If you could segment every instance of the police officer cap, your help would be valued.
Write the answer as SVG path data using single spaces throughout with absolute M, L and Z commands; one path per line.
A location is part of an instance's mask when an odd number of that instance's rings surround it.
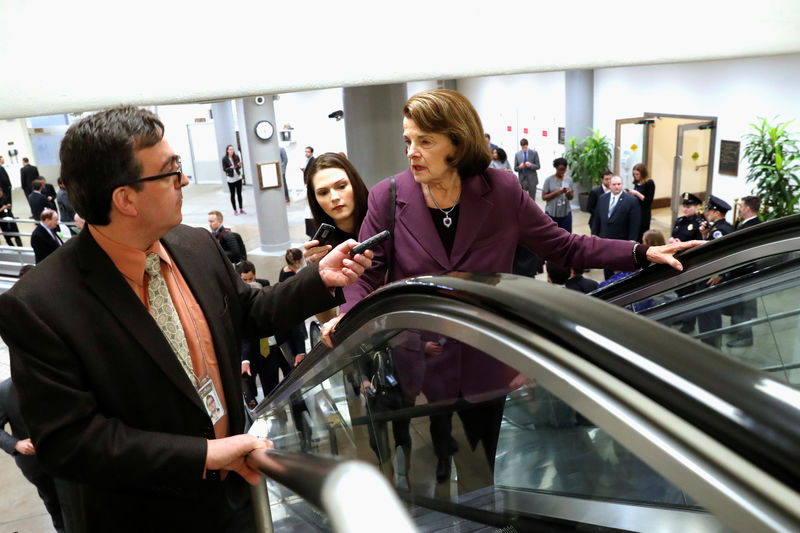
M 684 205 L 698 205 L 702 204 L 701 199 L 697 196 L 693 194 L 688 192 L 684 192 L 681 197 L 682 203 Z
M 721 199 L 711 194 L 706 205 L 706 209 L 712 209 L 725 213 L 731 209 L 731 207 L 728 203 Z

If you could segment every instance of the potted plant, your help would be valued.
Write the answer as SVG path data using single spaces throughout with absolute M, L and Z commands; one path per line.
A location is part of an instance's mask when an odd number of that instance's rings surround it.
M 800 151 L 797 140 L 786 129 L 792 121 L 770 125 L 765 118 L 759 117 L 762 122 L 750 125 L 756 132 L 743 135 L 745 145 L 743 155 L 749 166 L 746 182 L 755 184 L 754 194 L 762 200 L 761 216 L 767 220 L 797 213 L 800 199 Z
M 588 194 L 592 187 L 601 184 L 601 173 L 609 168 L 609 164 L 612 156 L 611 143 L 607 137 L 600 135 L 599 130 L 590 130 L 592 134 L 580 141 L 573 137 L 569 139 L 564 155 L 568 162 L 571 177 L 579 187 L 579 203 L 581 211 L 587 211 Z

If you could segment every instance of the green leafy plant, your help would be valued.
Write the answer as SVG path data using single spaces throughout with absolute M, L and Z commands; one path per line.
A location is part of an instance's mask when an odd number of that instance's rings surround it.
M 770 125 L 765 118 L 759 117 L 760 123 L 749 125 L 756 131 L 744 135 L 745 147 L 742 155 L 749 165 L 749 171 L 746 177 L 747 182 L 756 184 L 753 193 L 762 200 L 762 216 L 766 219 L 773 219 L 797 213 L 800 200 L 800 151 L 797 141 L 787 129 L 791 121 Z
M 570 173 L 574 181 L 586 192 L 593 186 L 601 184 L 601 173 L 609 167 L 612 153 L 610 140 L 605 136 L 601 136 L 599 130 L 591 130 L 591 135 L 580 141 L 573 137 L 569 139 L 564 155 L 568 162 Z

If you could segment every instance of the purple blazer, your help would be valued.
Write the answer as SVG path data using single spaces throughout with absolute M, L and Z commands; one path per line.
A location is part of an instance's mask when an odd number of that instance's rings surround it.
M 632 270 L 634 266 L 632 252 L 634 243 L 570 234 L 556 225 L 523 190 L 513 173 L 488 168 L 483 174 L 463 179 L 458 224 L 451 255 L 447 256 L 423 197 L 422 189 L 409 170 L 396 175 L 397 201 L 394 236 L 375 248 L 372 266 L 353 284 L 343 289 L 347 302 L 340 307 L 343 313 L 384 283 L 388 254 L 395 254 L 391 280 L 452 270 L 510 273 L 517 245 L 524 245 L 545 259 L 578 268 L 608 268 L 616 270 Z M 397 373 L 406 397 L 412 400 L 421 388 L 431 402 L 453 400 L 460 396 L 477 399 L 500 395 L 515 373 L 489 356 L 454 341 L 446 342 L 444 354 L 435 357 L 427 356 L 422 349 L 425 341 L 437 341 L 438 335 L 422 333 L 420 338 L 395 348 Z M 368 211 L 359 231 L 359 239 L 363 240 L 390 227 L 390 180 L 386 178 L 371 189 L 369 196 Z
M 383 284 L 388 255 L 394 253 L 392 280 L 453 270 L 510 273 L 517 244 L 524 245 L 542 258 L 577 268 L 607 268 L 615 270 L 634 270 L 632 250 L 634 243 L 571 234 L 558 227 L 534 202 L 511 173 L 488 168 L 483 174 L 463 179 L 458 222 L 455 239 L 450 257 L 446 253 L 424 200 L 422 189 L 409 170 L 396 175 L 397 201 L 394 237 L 375 248 L 372 267 L 353 284 L 343 289 L 348 302 L 342 306 L 342 313 Z M 358 236 L 362 240 L 390 227 L 390 181 L 385 179 L 372 188 L 369 195 L 368 210 Z

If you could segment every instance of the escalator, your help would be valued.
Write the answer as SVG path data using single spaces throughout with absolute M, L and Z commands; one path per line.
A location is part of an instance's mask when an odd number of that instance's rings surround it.
M 800 383 L 800 216 L 792 216 L 757 225 L 703 245 L 684 254 L 681 259 L 686 267 L 683 273 L 659 266 L 651 268 L 595 292 L 593 296 L 626 308 L 684 333 L 721 350 L 726 356 L 769 373 L 774 378 L 797 387 Z
M 338 325 L 335 349 L 317 346 L 298 369 L 256 409 L 252 432 L 270 437 L 278 449 L 361 460 L 377 466 L 407 506 L 419 531 L 690 531 L 798 531 L 800 522 L 800 391 L 786 384 L 782 373 L 769 373 L 730 359 L 708 344 L 620 307 L 570 291 L 510 275 L 454 273 L 399 281 L 379 290 L 352 309 Z M 275 531 L 330 531 L 328 516 L 280 486 L 270 484 Z M 629 304 L 659 295 L 639 293 Z M 666 298 L 649 313 L 674 304 Z M 685 280 L 663 282 L 675 290 Z M 727 278 L 718 288 L 742 282 Z

